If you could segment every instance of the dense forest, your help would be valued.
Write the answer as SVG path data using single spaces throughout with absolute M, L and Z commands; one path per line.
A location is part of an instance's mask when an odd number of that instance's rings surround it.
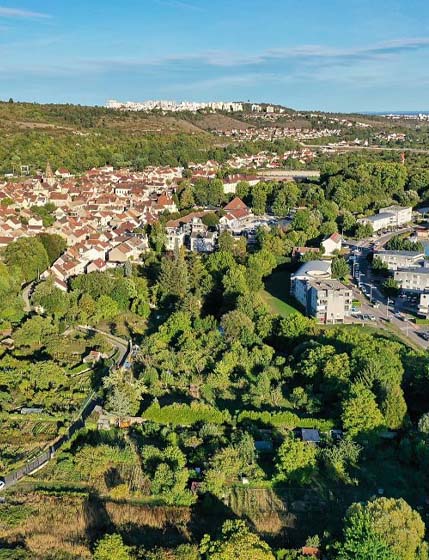
M 224 559 L 236 557 L 301 559 L 301 546 L 321 548 L 329 558 L 373 558 L 404 559 L 427 558 L 423 521 L 416 509 L 422 506 L 421 488 L 427 486 L 427 412 L 425 395 L 429 389 L 428 359 L 388 335 L 360 327 L 326 330 L 296 312 L 284 318 L 270 314 L 261 297 L 263 282 L 282 258 L 281 234 L 260 232 L 258 245 L 252 253 L 225 236 L 219 251 L 206 257 L 185 254 L 163 255 L 162 248 L 149 254 L 143 266 L 76 277 L 69 293 L 60 292 L 47 280 L 36 287 L 32 301 L 43 308 L 43 314 L 26 318 L 14 334 L 15 348 L 1 357 L 2 411 L 11 411 L 21 404 L 41 406 L 58 421 L 77 396 L 69 371 L 89 343 L 85 336 L 75 339 L 68 328 L 83 321 L 122 335 L 129 332 L 139 344 L 133 369 L 96 370 L 90 383 L 103 396 L 107 413 L 120 419 L 139 416 L 144 422 L 125 429 L 100 432 L 91 422 L 38 478 L 27 497 L 17 490 L 0 518 L 0 534 L 12 558 L 72 558 L 92 556 L 97 559 L 120 558 L 171 558 Z M 273 522 L 280 511 L 274 504 L 293 495 L 310 507 L 310 516 L 291 505 L 294 518 Z M 36 525 L 46 516 L 49 505 L 62 514 L 54 519 L 55 537 Z M 317 446 L 298 437 L 303 428 L 318 429 L 323 441 Z M 62 518 L 69 516 L 78 541 L 74 545 Z M 144 529 L 150 511 L 158 516 L 149 532 Z M 9 255 L 9 266 L 19 261 L 16 247 Z M 269 517 L 264 512 L 264 499 L 272 501 Z M 154 528 L 164 531 L 163 547 Z M 325 516 L 316 516 L 317 508 L 327 508 Z M 101 339 L 91 344 L 104 351 Z M 99 517 L 103 502 L 109 513 Z M 250 529 L 239 517 L 250 518 Z M 90 520 L 92 507 L 98 520 Z M 128 502 L 128 514 L 120 505 Z

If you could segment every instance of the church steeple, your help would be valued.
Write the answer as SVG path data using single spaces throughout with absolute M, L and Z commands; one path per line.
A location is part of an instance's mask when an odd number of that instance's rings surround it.
M 44 180 L 48 185 L 53 186 L 53 185 L 55 182 L 55 177 L 54 175 L 49 161 L 47 161 L 47 163 Z

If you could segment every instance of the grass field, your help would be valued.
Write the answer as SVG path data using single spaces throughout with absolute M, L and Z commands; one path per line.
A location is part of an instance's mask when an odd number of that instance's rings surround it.
M 265 282 L 265 289 L 262 293 L 262 297 L 272 313 L 280 315 L 284 317 L 294 313 L 301 313 L 294 305 L 295 303 L 289 294 L 290 288 L 290 276 L 289 272 L 282 270 L 273 273 Z

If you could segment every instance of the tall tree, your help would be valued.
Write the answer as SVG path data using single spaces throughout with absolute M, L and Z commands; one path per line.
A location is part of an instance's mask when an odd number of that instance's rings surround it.
M 377 405 L 375 397 L 371 390 L 362 383 L 357 383 L 352 386 L 348 399 L 344 402 L 342 419 L 344 428 L 347 432 L 349 436 L 354 437 L 363 434 L 378 430 L 384 425 L 384 419 Z
M 274 556 L 269 546 L 255 534 L 250 531 L 244 521 L 240 520 L 235 521 L 229 520 L 223 524 L 221 537 L 217 540 L 213 540 L 209 535 L 205 535 L 201 542 L 200 551 L 206 560 L 274 560 Z

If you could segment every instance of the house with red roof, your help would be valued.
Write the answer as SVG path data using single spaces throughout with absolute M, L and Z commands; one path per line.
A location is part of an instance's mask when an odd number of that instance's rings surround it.
M 342 238 L 340 234 L 336 232 L 322 241 L 321 246 L 323 247 L 324 255 L 327 256 L 332 256 L 337 252 L 341 251 L 342 245 Z
M 97 272 L 103 272 L 107 269 L 107 265 L 106 261 L 100 258 L 97 259 L 89 263 L 86 268 L 86 273 Z
M 64 179 L 70 178 L 73 176 L 68 169 L 64 168 L 59 168 L 55 173 L 56 176 L 61 178 Z

